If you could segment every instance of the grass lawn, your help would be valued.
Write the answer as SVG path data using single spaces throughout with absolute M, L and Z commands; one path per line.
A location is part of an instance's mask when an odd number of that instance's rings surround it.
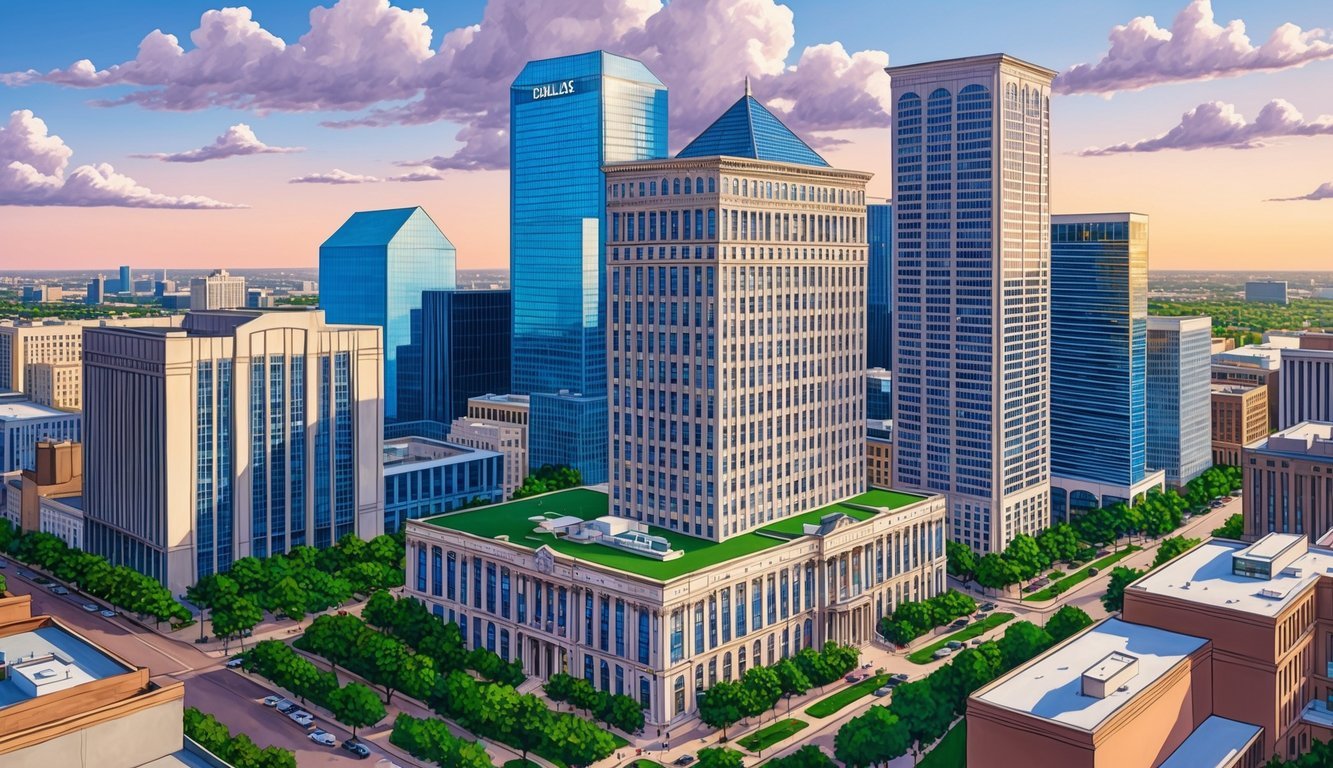
M 806 708 L 805 713 L 813 717 L 823 718 L 831 715 L 857 700 L 867 695 L 887 683 L 889 676 L 885 674 L 871 677 L 863 681 L 848 686 L 837 692 L 818 701 Z
M 541 768 L 540 765 L 530 760 L 514 759 L 503 764 L 503 768 Z
M 1035 602 L 1049 600 L 1059 596 L 1051 590 L 1057 585 L 1063 585 L 1063 591 L 1067 591 L 1074 586 L 1089 578 L 1089 570 L 1094 567 L 1103 570 L 1134 552 L 1140 551 L 1140 547 L 1136 545 L 1129 545 L 1119 551 L 1091 563 L 1085 567 L 1036 592 L 1022 598 L 1025 601 Z
M 874 512 L 848 505 L 860 505 L 893 509 L 921 500 L 921 496 L 880 489 L 873 489 L 850 499 L 766 526 L 762 532 L 750 532 L 715 542 L 652 526 L 648 533 L 665 538 L 673 549 L 683 552 L 681 557 L 663 561 L 603 544 L 582 544 L 535 530 L 543 517 L 548 520 L 566 516 L 588 521 L 609 514 L 607 494 L 585 488 L 575 488 L 514 501 L 455 512 L 430 518 L 427 523 L 488 539 L 506 537 L 509 543 L 535 549 L 546 544 L 561 554 L 660 581 L 668 581 L 740 557 L 782 545 L 784 541 L 803 535 L 803 523 L 817 523 L 822 516 L 834 512 L 843 512 L 858 520 L 870 519 Z
M 930 752 L 924 756 L 918 765 L 918 768 L 965 768 L 966 762 L 967 741 L 966 736 L 966 721 L 960 721 L 956 726 L 952 728 Z
M 638 759 L 633 763 L 631 768 L 661 768 L 661 764 L 650 760 L 642 759 Z
M 807 727 L 808 723 L 804 721 L 795 719 L 785 719 L 772 724 L 738 741 L 741 746 L 750 751 L 759 752 Z
M 965 642 L 980 635 L 1013 619 L 1015 614 L 1004 612 L 997 612 L 988 615 L 986 619 L 972 624 L 935 642 L 921 648 L 908 655 L 906 659 L 916 664 L 926 664 L 932 661 L 934 653 L 952 641 Z

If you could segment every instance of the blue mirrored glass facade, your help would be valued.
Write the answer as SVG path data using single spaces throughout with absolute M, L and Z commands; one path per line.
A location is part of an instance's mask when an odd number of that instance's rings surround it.
M 420 376 L 399 376 L 398 354 L 400 347 L 409 347 L 414 341 L 412 332 L 413 310 L 420 310 L 422 291 L 455 289 L 456 249 L 421 207 L 354 213 L 320 248 L 319 268 L 320 304 L 329 323 L 375 325 L 383 328 L 385 420 L 399 419 L 399 400 L 408 400 L 406 411 L 410 416 L 420 412 Z
M 605 186 L 603 164 L 667 156 L 667 88 L 639 62 L 598 51 L 583 54 L 529 62 L 511 86 L 510 160 L 511 284 L 513 299 L 513 392 L 521 394 L 567 390 L 591 396 L 605 396 L 606 385 L 604 245 Z M 604 447 L 606 431 L 604 423 L 597 433 Z
M 892 368 L 892 204 L 867 204 L 867 220 L 866 229 L 868 249 L 867 276 L 867 325 L 866 337 L 867 355 L 866 364 L 868 368 Z M 871 418 L 889 418 L 883 417 L 867 416 Z
M 1053 475 L 1127 486 L 1139 483 L 1146 476 L 1147 416 L 1146 395 L 1148 218 L 1140 214 L 1054 215 L 1052 219 L 1051 306 L 1051 466 Z
M 892 420 L 892 404 L 893 395 L 891 374 L 882 368 L 866 370 L 866 418 L 873 420 Z
M 1168 485 L 1182 486 L 1212 466 L 1211 438 L 1211 320 L 1207 317 L 1150 317 L 1148 324 L 1147 357 L 1147 461 L 1149 468 L 1165 470 Z
M 544 465 L 569 466 L 579 471 L 585 485 L 606 483 L 608 474 L 606 429 L 608 415 L 606 396 L 591 397 L 568 394 L 542 394 L 531 395 L 529 438 L 529 465 L 534 471 Z
M 456 291 L 425 291 L 422 296 L 422 343 L 421 347 L 423 404 L 422 419 L 448 425 L 456 418 L 467 416 L 467 398 L 493 393 L 509 392 L 511 377 L 510 333 L 511 317 L 511 292 L 506 290 Z

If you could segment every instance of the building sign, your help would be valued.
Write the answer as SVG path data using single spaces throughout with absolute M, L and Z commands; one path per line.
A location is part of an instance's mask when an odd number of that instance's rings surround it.
M 546 98 L 569 95 L 576 93 L 575 80 L 565 80 L 557 82 L 539 85 L 532 88 L 532 96 L 533 100 L 538 100 Z

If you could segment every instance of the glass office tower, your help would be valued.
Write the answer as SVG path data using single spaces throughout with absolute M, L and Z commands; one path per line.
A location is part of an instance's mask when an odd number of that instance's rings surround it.
M 894 105 L 893 278 L 895 484 L 948 495 L 951 536 L 982 553 L 1001 551 L 1016 534 L 1035 534 L 1049 524 L 1049 280 L 1050 258 L 1049 181 L 1050 91 L 1055 72 L 1000 53 L 890 68 Z
M 1147 360 L 1147 463 L 1150 468 L 1164 470 L 1167 484 L 1179 488 L 1212 466 L 1211 441 L 1211 319 L 1205 316 L 1191 317 L 1153 317 L 1148 319 Z
M 1149 487 L 1161 486 L 1161 475 L 1148 473 L 1146 461 L 1147 421 L 1146 395 L 1148 216 L 1132 213 L 1056 215 L 1051 217 L 1051 456 L 1053 520 L 1065 520 L 1069 511 L 1131 500 Z
M 529 62 L 511 86 L 511 212 L 511 282 L 513 305 L 513 391 L 520 394 L 567 391 L 590 397 L 606 396 L 604 241 L 605 184 L 603 164 L 667 156 L 667 89 L 642 63 L 600 51 Z
M 469 398 L 509 391 L 511 382 L 510 337 L 511 315 L 511 295 L 509 290 L 455 290 L 451 291 L 427 291 L 422 294 L 422 343 L 421 348 L 423 401 L 422 418 L 448 425 L 456 418 L 467 416 Z
M 423 290 L 454 290 L 456 249 L 421 207 L 356 212 L 320 246 L 319 260 L 320 305 L 330 323 L 377 325 L 383 329 L 385 414 L 386 422 L 399 419 L 399 401 L 406 401 L 405 413 L 415 416 L 420 413 L 421 376 L 399 376 L 398 348 L 409 346 L 420 339 L 413 335 L 413 310 L 420 310 Z
M 867 368 L 892 368 L 892 204 L 867 204 L 867 233 L 868 253 L 867 276 L 867 331 L 866 336 Z M 868 418 L 890 418 L 872 416 Z

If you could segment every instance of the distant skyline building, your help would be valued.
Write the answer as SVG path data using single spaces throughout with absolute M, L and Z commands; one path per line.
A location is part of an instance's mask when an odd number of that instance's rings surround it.
M 1247 302 L 1256 302 L 1273 303 L 1286 306 L 1288 302 L 1288 282 L 1284 280 L 1259 280 L 1257 281 L 1247 281 L 1245 287 L 1245 298 Z
M 195 311 L 204 310 L 229 309 L 242 308 L 247 306 L 245 278 L 238 276 L 231 276 L 226 269 L 212 271 L 208 276 L 193 278 L 190 283 L 190 308 Z
M 513 305 L 512 393 L 561 393 L 559 409 L 546 409 L 545 418 L 562 415 L 572 420 L 558 427 L 563 434 L 581 430 L 606 413 L 606 292 L 604 254 L 606 238 L 604 164 L 667 157 L 668 89 L 640 62 L 601 51 L 528 62 L 510 88 L 510 274 Z M 605 455 L 605 424 L 591 442 L 602 444 L 596 454 Z M 590 458 L 567 453 L 581 467 L 590 468 Z M 605 477 L 605 467 L 592 475 Z M 575 393 L 583 402 L 571 401 Z
M 1166 317 L 1150 316 L 1148 320 L 1147 364 L 1147 462 L 1150 469 L 1165 470 L 1167 484 L 1174 487 L 1183 486 L 1211 466 L 1211 319 L 1207 317 Z
M 319 247 L 320 308 L 325 311 L 329 323 L 375 325 L 383 329 L 385 421 L 398 420 L 399 399 L 408 400 L 407 409 L 419 413 L 421 384 L 419 368 L 410 375 L 399 376 L 398 349 L 414 344 L 414 310 L 418 324 L 423 290 L 452 290 L 455 286 L 456 248 L 420 206 L 355 213 Z
M 1277 427 L 1284 429 L 1305 421 L 1333 422 L 1333 333 L 1304 333 L 1299 336 L 1298 348 L 1281 351 L 1281 369 L 1279 385 L 1279 416 Z
M 383 424 L 380 332 L 375 327 L 326 324 L 323 311 L 226 310 L 188 313 L 181 328 L 92 328 L 85 333 L 85 508 L 88 550 L 160 580 L 177 595 L 201 576 L 228 570 L 237 558 L 285 553 L 298 546 L 328 547 L 349 532 L 368 539 L 382 531 L 384 510 L 382 466 Z
M 105 300 L 106 290 L 106 281 L 104 276 L 100 274 L 88 283 L 85 298 L 85 304 L 90 305 L 99 305 Z
M 867 369 L 879 368 L 890 369 L 893 363 L 892 352 L 893 331 L 892 326 L 892 244 L 893 208 L 891 203 L 872 203 L 867 206 L 866 218 L 867 226 L 867 330 L 866 335 Z
M 134 289 L 131 267 L 127 265 L 120 265 L 118 271 L 119 275 L 118 286 L 118 292 L 125 293 L 133 293 Z
M 982 553 L 999 552 L 1016 534 L 1036 534 L 1050 523 L 1049 351 L 1050 252 L 1049 179 L 1051 70 L 999 54 L 888 68 L 893 97 L 893 341 L 895 482 L 903 487 L 947 494 L 952 538 Z
M 423 291 L 421 317 L 421 356 L 422 418 L 447 425 L 467 413 L 468 399 L 495 392 L 508 392 L 511 379 L 511 292 L 506 290 L 468 291 Z
M 1163 473 L 1147 471 L 1147 432 L 1148 216 L 1136 213 L 1061 214 L 1051 216 L 1051 451 L 1052 519 L 1065 521 L 1073 511 L 1131 501 L 1150 488 L 1163 486 Z

